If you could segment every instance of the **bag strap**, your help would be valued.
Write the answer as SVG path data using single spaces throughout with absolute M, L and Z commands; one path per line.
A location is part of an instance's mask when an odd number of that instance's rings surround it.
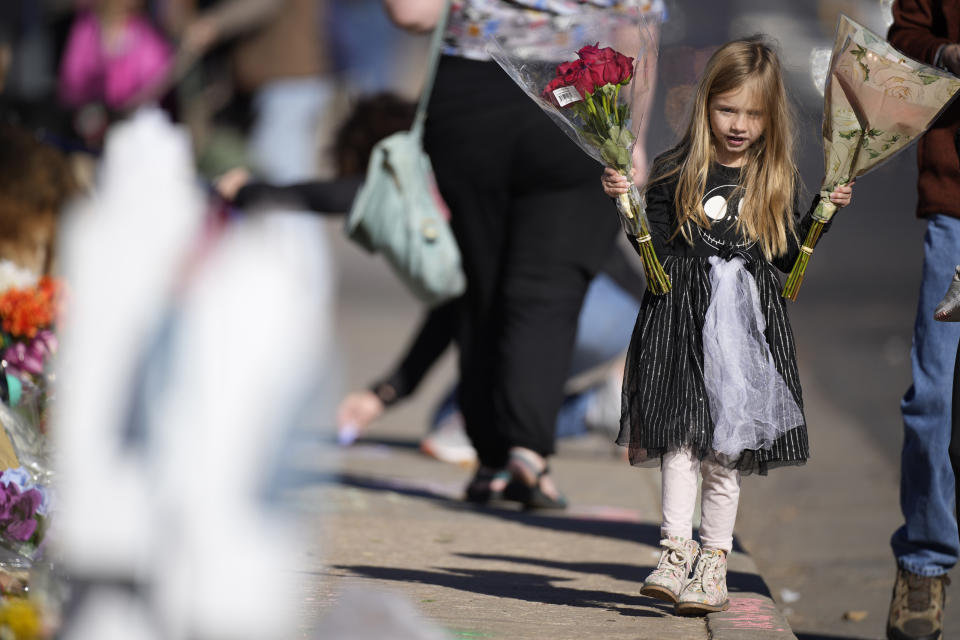
M 422 138 L 427 108 L 431 95 L 441 50 L 448 17 L 450 12 L 451 0 L 444 0 L 444 7 L 433 32 L 426 67 L 427 73 L 412 126 L 410 130 L 418 139 Z

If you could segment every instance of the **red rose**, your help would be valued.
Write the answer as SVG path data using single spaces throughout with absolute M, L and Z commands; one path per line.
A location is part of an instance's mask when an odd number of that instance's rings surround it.
M 552 92 L 556 89 L 568 86 L 574 87 L 584 99 L 588 93 L 592 93 L 596 89 L 593 79 L 586 66 L 580 59 L 569 62 L 562 63 L 556 68 L 557 75 L 544 89 L 543 96 L 556 104 L 556 99 Z
M 629 81 L 632 74 L 633 58 L 621 54 L 610 47 L 600 48 L 596 45 L 586 45 L 578 51 L 578 55 L 583 63 L 595 86 L 599 87 L 608 84 L 623 84 Z
M 598 47 L 598 43 L 594 45 L 586 45 L 580 49 L 577 53 L 578 56 L 583 63 L 589 65 L 597 62 L 601 55 L 602 50 Z
M 558 75 L 563 81 L 561 86 L 574 86 L 583 98 L 594 92 L 596 88 L 593 78 L 586 66 L 580 59 L 574 61 L 560 64 L 557 69 Z

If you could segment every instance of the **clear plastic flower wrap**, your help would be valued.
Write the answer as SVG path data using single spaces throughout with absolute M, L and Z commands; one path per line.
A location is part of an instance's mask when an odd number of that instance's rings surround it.
M 45 419 L 46 405 L 49 400 L 50 388 L 37 386 L 29 380 L 22 380 L 18 400 L 12 407 L 0 402 L 0 423 L 11 441 L 19 465 L 28 470 L 36 482 L 47 484 L 52 480 L 52 453 L 49 439 L 46 432 Z
M 528 37 L 518 39 L 490 38 L 487 48 L 491 56 L 524 91 L 581 149 L 599 162 L 629 177 L 633 166 L 634 149 L 649 100 L 657 54 L 657 43 L 661 12 L 653 9 L 652 2 L 617 3 L 607 7 L 585 5 L 568 15 L 556 15 L 549 22 L 549 27 L 532 30 Z M 666 294 L 672 286 L 654 251 L 644 204 L 637 188 L 633 186 L 630 191 L 617 199 L 617 208 L 626 231 L 636 239 L 646 275 L 648 289 L 655 294 Z
M 879 36 L 845 16 L 841 15 L 824 84 L 823 142 L 824 146 L 825 177 L 820 189 L 820 200 L 813 216 L 815 221 L 804 239 L 800 254 L 789 275 L 782 296 L 795 301 L 810 257 L 824 227 L 837 210 L 828 198 L 838 185 L 845 184 L 867 173 L 900 151 L 923 134 L 955 97 L 960 87 L 960 79 L 938 69 L 906 57 Z

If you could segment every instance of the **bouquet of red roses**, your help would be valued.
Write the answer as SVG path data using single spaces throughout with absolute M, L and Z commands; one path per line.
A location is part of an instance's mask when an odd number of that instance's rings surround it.
M 511 51 L 507 42 L 491 40 L 487 50 L 512 78 L 580 148 L 603 164 L 629 177 L 633 164 L 633 152 L 652 84 L 648 72 L 656 58 L 656 28 L 659 16 L 635 12 L 620 12 L 610 10 L 584 12 L 575 28 L 567 27 L 562 36 L 549 39 L 540 48 L 527 41 Z M 654 251 L 643 201 L 636 186 L 617 199 L 617 207 L 626 230 L 638 243 L 649 290 L 656 294 L 668 293 L 671 284 Z M 580 44 L 575 59 L 556 60 L 558 39 L 569 43 L 578 35 Z M 609 42 L 614 46 L 601 46 L 601 42 Z

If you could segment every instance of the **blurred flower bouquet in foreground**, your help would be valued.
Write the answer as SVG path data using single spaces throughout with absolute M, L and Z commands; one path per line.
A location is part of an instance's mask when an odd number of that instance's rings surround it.
M 36 483 L 28 470 L 20 467 L 6 470 L 0 474 L 0 540 L 6 548 L 13 551 L 26 560 L 34 559 L 41 548 L 46 530 L 49 499 L 47 489 Z
M 555 30 L 537 29 L 543 35 L 540 41 L 529 38 L 515 44 L 503 39 L 493 39 L 487 44 L 490 54 L 510 76 L 582 150 L 603 164 L 629 177 L 632 166 L 633 151 L 652 87 L 648 71 L 655 66 L 659 14 L 646 12 L 639 7 L 619 9 L 589 9 L 557 21 Z M 626 230 L 638 243 L 649 290 L 656 294 L 668 293 L 671 284 L 655 253 L 643 202 L 634 185 L 629 192 L 617 198 L 617 206 Z
M 38 481 L 45 481 L 49 473 L 49 453 L 46 435 L 47 409 L 52 398 L 52 376 L 50 372 L 50 360 L 57 350 L 58 344 L 55 330 L 63 305 L 63 287 L 60 281 L 46 276 L 31 278 L 29 272 L 24 272 L 10 262 L 0 262 L 0 343 L 3 371 L 0 375 L 0 422 L 10 437 L 18 464 L 28 468 Z M 19 466 L 5 461 L 0 450 L 0 462 L 7 462 L 6 466 Z
M 825 84 L 823 129 L 825 176 L 820 192 L 820 201 L 814 213 L 814 222 L 804 240 L 800 254 L 789 275 L 782 294 L 785 298 L 796 300 L 810 257 L 824 227 L 831 219 L 837 208 L 829 201 L 829 195 L 838 185 L 845 184 L 867 173 L 900 151 L 924 133 L 953 99 L 960 88 L 960 78 L 906 57 L 881 38 L 845 16 L 840 17 Z

